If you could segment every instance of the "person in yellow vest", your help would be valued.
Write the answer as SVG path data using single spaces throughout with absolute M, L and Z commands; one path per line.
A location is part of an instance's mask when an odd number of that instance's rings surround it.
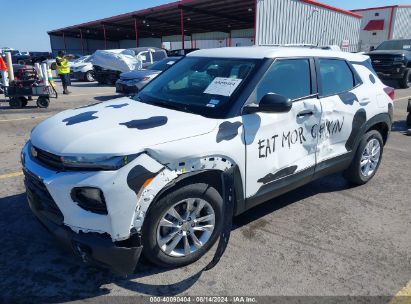
M 66 56 L 64 51 L 59 51 L 57 56 L 56 59 L 56 69 L 59 76 L 62 82 L 63 90 L 63 94 L 70 94 L 67 87 L 71 85 L 70 74 L 69 58 L 70 59 L 74 57 L 70 55 Z

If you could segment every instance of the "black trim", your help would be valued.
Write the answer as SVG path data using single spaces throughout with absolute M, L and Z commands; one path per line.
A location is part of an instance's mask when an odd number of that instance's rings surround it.
M 49 218 L 45 212 L 37 207 L 37 206 L 29 196 L 28 201 L 31 210 L 43 226 L 67 249 L 76 255 L 81 257 L 84 262 L 87 262 L 108 268 L 115 272 L 125 275 L 133 273 L 142 252 L 142 247 L 140 238 L 129 236 L 131 241 L 126 244 L 131 247 L 122 246 L 125 242 L 114 243 L 107 234 L 91 233 L 76 233 L 62 224 L 57 224 Z
M 271 58 L 267 58 L 263 60 L 261 65 L 257 71 L 248 82 L 247 85 L 241 91 L 237 98 L 232 101 L 234 101 L 233 105 L 228 113 L 226 118 L 231 118 L 241 116 L 243 111 L 243 108 L 251 95 L 260 81 L 267 71 L 271 66 L 274 61 L 275 60 Z
M 230 234 L 232 229 L 232 221 L 234 213 L 236 197 L 236 192 L 234 187 L 236 171 L 238 171 L 238 166 L 235 166 L 222 173 L 221 177 L 223 193 L 222 192 L 223 202 L 223 226 L 220 235 L 218 244 L 213 259 L 205 266 L 204 270 L 206 271 L 211 269 L 217 265 L 224 253 L 227 247 L 230 238 Z

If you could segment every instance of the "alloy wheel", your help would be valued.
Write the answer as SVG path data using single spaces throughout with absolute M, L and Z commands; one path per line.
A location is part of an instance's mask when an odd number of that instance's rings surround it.
M 379 163 L 381 154 L 381 147 L 380 142 L 376 139 L 374 138 L 369 141 L 365 147 L 361 157 L 360 165 L 360 169 L 363 176 L 368 177 L 372 175 L 375 171 Z
M 190 198 L 179 201 L 165 212 L 160 221 L 157 228 L 157 243 L 161 250 L 169 256 L 178 257 L 184 257 L 195 252 L 204 246 L 210 238 L 215 228 L 215 212 L 211 204 L 204 200 L 199 198 Z

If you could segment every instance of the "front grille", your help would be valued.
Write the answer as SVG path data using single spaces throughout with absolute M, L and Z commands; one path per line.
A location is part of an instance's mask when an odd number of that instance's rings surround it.
M 401 64 L 401 61 L 394 61 L 394 57 L 395 58 L 399 56 L 389 55 L 370 55 L 372 65 L 377 71 L 380 70 L 388 70 L 392 69 L 394 64 Z
M 28 197 L 39 211 L 45 211 L 52 215 L 52 217 L 55 221 L 62 222 L 64 217 L 60 210 L 51 196 L 46 187 L 40 178 L 31 173 L 24 169 L 25 180 L 25 184 Z
M 36 152 L 36 154 L 35 159 L 42 164 L 50 168 L 57 170 L 64 170 L 64 166 L 60 156 L 50 153 L 32 146 L 32 147 Z

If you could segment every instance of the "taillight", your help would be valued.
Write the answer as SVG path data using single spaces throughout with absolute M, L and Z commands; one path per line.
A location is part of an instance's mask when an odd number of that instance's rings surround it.
M 388 86 L 384 88 L 385 93 L 393 100 L 395 99 L 395 92 L 394 88 L 390 87 L 388 87 Z

